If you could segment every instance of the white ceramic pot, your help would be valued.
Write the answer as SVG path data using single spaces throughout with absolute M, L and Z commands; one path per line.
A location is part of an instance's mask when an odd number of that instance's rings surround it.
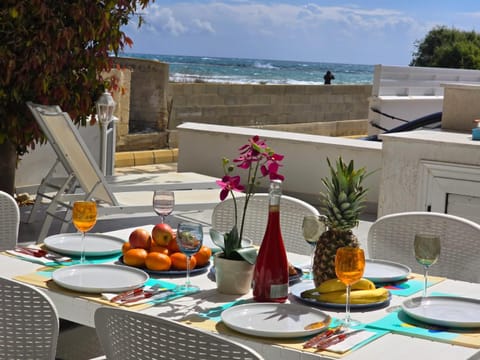
M 222 258 L 223 253 L 216 253 L 214 259 L 216 284 L 218 292 L 225 294 L 235 294 L 242 295 L 248 293 L 250 290 L 253 277 L 254 267 L 255 266 L 243 260 L 233 260 Z

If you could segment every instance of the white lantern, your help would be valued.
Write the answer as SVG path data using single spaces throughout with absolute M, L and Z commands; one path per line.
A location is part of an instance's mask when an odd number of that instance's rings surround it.
M 111 95 L 107 90 L 100 97 L 96 103 L 97 113 L 97 118 L 101 126 L 101 160 L 100 158 L 102 172 L 107 176 L 107 136 L 108 126 L 110 122 L 114 120 L 114 115 L 113 115 L 116 105 L 116 103 Z

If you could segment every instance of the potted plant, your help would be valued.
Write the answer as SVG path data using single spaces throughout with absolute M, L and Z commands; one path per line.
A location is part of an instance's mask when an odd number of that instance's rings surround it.
M 253 136 L 247 143 L 239 148 L 239 156 L 231 162 L 228 158 L 223 158 L 222 163 L 225 174 L 221 180 L 217 180 L 217 184 L 221 187 L 220 200 L 224 201 L 230 194 L 234 205 L 234 224 L 231 230 L 223 234 L 212 228 L 210 232 L 212 241 L 223 250 L 216 254 L 214 261 L 215 265 L 217 287 L 220 292 L 232 294 L 246 294 L 250 289 L 254 266 L 258 250 L 252 246 L 243 247 L 242 243 L 249 200 L 253 197 L 260 183 L 261 179 L 267 177 L 271 180 L 276 179 L 284 180 L 284 176 L 278 173 L 283 157 L 267 146 L 266 142 L 257 136 Z M 236 192 L 243 193 L 244 199 L 242 219 L 238 219 L 238 208 Z M 245 185 L 241 185 L 241 176 L 233 174 L 235 170 L 242 170 L 247 172 Z

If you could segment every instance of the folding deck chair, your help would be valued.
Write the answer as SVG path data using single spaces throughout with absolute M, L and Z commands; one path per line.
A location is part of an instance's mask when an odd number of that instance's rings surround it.
M 67 173 L 67 177 L 55 177 L 53 168 L 40 185 L 37 192 L 37 202 L 39 198 L 46 198 L 50 199 L 45 218 L 38 239 L 39 243 L 45 238 L 54 218 L 63 222 L 61 231 L 65 232 L 71 220 L 71 210 L 73 202 L 79 200 L 96 200 L 98 205 L 98 219 L 104 218 L 110 215 L 129 214 L 153 212 L 152 202 L 144 203 L 139 203 L 140 192 L 151 192 L 158 189 L 174 190 L 176 199 L 175 210 L 199 210 L 213 208 L 218 202 L 218 186 L 214 177 L 189 172 L 114 176 L 105 177 L 101 171 L 70 117 L 57 106 L 47 106 L 26 102 L 29 108 L 55 152 L 59 163 L 63 166 Z M 61 209 L 66 210 L 63 216 L 58 215 Z M 54 194 L 50 196 L 48 192 L 53 190 Z

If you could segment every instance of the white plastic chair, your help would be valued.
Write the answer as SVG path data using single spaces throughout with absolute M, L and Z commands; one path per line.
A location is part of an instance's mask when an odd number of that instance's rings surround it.
M 148 174 L 105 177 L 93 157 L 70 117 L 57 106 L 45 106 L 27 102 L 28 107 L 34 116 L 55 152 L 59 161 L 65 169 L 68 175 L 64 178 L 53 178 L 53 170 L 42 183 L 37 193 L 38 198 L 43 197 L 51 200 L 46 212 L 46 217 L 39 235 L 38 241 L 42 242 L 46 235 L 54 218 L 64 222 L 61 232 L 65 231 L 70 220 L 68 215 L 72 203 L 77 200 L 95 199 L 101 206 L 98 211 L 99 220 L 102 216 L 153 212 L 151 197 L 156 189 L 175 190 L 196 190 L 195 192 L 189 191 L 177 191 L 175 195 L 175 210 L 199 210 L 213 208 L 217 202 L 218 187 L 216 183 L 216 178 L 204 175 L 186 172 L 162 174 Z M 139 192 L 153 192 L 149 196 L 148 203 L 139 203 L 140 196 Z M 67 217 L 58 216 L 58 209 L 67 209 Z M 56 190 L 53 196 L 49 196 L 46 191 Z
M 431 266 L 428 272 L 432 275 L 443 276 L 453 279 L 474 282 L 480 282 L 480 225 L 464 218 L 448 214 L 428 212 L 404 212 L 384 216 L 376 220 L 371 226 L 369 230 L 367 242 L 369 257 L 375 259 L 383 259 L 401 263 L 410 267 L 417 273 L 423 273 L 423 268 L 415 260 L 413 245 L 415 233 L 428 233 L 439 235 L 441 239 L 441 253 L 437 263 Z
M 5 250 L 12 249 L 16 246 L 18 238 L 19 227 L 20 217 L 20 213 L 18 205 L 15 199 L 9 194 L 0 190 L 0 250 Z
M 243 345 L 215 334 L 193 328 L 183 324 L 167 319 L 116 308 L 99 308 L 95 313 L 95 328 L 107 359 L 122 360 L 151 360 L 162 359 L 189 360 L 193 359 L 212 360 L 218 359 L 233 360 L 259 360 L 264 359 L 253 350 Z
M 8 279 L 0 278 L 0 355 L 2 359 L 25 359 L 46 360 L 55 359 L 58 335 L 59 335 L 59 324 L 58 315 L 55 307 L 51 300 L 39 290 L 29 285 L 21 283 Z
M 319 216 L 319 212 L 316 208 L 304 201 L 287 195 L 282 195 L 280 206 L 280 220 L 283 239 L 287 251 L 299 254 L 310 255 L 312 251 L 311 247 L 304 239 L 302 233 L 302 223 L 305 215 L 314 215 Z M 249 200 L 244 229 L 244 237 L 248 238 L 256 245 L 260 245 L 263 239 L 267 224 L 268 216 L 269 195 L 266 193 L 257 193 Z M 212 228 L 221 232 L 230 231 L 234 224 L 234 206 L 233 199 L 230 197 L 215 206 L 212 215 Z M 238 220 L 240 223 L 243 212 L 244 197 L 237 197 Z

